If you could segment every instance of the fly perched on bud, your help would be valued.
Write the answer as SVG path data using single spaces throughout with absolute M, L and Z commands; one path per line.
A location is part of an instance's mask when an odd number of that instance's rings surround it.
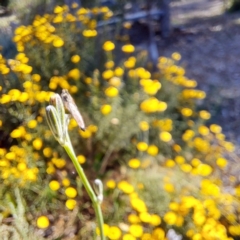
M 69 94 L 68 90 L 64 89 L 63 88 L 61 95 L 62 100 L 66 109 L 69 111 L 72 116 L 76 121 L 81 130 L 85 131 L 85 125 L 82 117 L 80 112 L 77 107 L 77 106 L 74 101 L 70 94 Z

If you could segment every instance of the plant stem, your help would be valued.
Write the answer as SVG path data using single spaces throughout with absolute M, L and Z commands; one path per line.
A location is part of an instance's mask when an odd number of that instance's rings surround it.
M 67 136 L 68 140 L 67 143 L 63 146 L 68 155 L 71 159 L 84 186 L 88 194 L 92 201 L 99 227 L 100 232 L 101 240 L 105 240 L 105 238 L 103 228 L 104 223 L 101 209 L 100 204 L 95 193 L 92 188 L 83 170 L 83 169 L 79 163 L 75 154 L 72 146 L 70 141 L 68 137 Z

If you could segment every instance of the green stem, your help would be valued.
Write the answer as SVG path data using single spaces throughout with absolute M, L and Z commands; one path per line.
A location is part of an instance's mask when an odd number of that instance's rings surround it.
M 100 231 L 101 240 L 105 240 L 104 232 L 103 228 L 104 222 L 102 213 L 101 209 L 100 204 L 95 193 L 92 188 L 83 170 L 83 169 L 79 163 L 73 149 L 70 141 L 69 140 L 68 136 L 67 135 L 68 140 L 66 144 L 63 146 L 68 155 L 71 159 L 85 188 L 88 194 L 91 199 L 96 215 Z

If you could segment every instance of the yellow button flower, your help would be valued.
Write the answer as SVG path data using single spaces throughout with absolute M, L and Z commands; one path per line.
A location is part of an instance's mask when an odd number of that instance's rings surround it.
M 79 70 L 80 69 L 75 68 L 71 70 L 68 72 L 68 77 L 74 79 L 74 80 L 78 80 L 80 78 L 81 74 Z
M 181 114 L 186 117 L 188 117 L 192 116 L 193 112 L 193 110 L 189 108 L 184 108 L 181 110 Z
M 96 30 L 92 30 L 88 29 L 90 30 L 83 30 L 82 34 L 83 34 L 84 37 L 90 37 L 88 38 L 93 37 L 97 36 L 97 31 Z
M 140 129 L 143 131 L 147 131 L 149 129 L 149 125 L 148 122 L 144 121 L 141 121 L 139 124 Z
M 111 105 L 107 104 L 106 104 L 102 106 L 101 109 L 100 108 L 102 114 L 104 115 L 108 115 L 112 110 L 112 109 Z
M 59 48 L 63 46 L 64 44 L 63 38 L 62 40 L 60 37 L 56 37 L 53 41 L 53 46 L 57 48 Z
M 36 127 L 37 126 L 37 122 L 34 118 L 33 120 L 30 120 L 27 124 L 28 127 L 32 129 Z
M 50 189 L 53 191 L 57 191 L 60 187 L 60 185 L 58 181 L 54 180 L 52 180 L 49 184 Z
M 124 193 L 129 194 L 135 191 L 134 190 L 134 189 L 132 185 L 126 181 L 122 180 L 124 181 L 120 181 L 117 186 L 118 188 L 124 192 Z
M 164 142 L 168 142 L 172 140 L 172 136 L 169 132 L 163 131 L 165 132 L 161 132 L 159 135 L 159 138 Z
M 204 110 L 200 111 L 199 114 L 200 118 L 205 119 L 203 120 L 207 120 L 210 119 L 211 115 L 208 111 Z
M 149 145 L 148 150 L 147 148 L 147 153 L 152 156 L 156 156 L 158 153 L 158 147 L 154 145 Z
M 217 165 L 221 168 L 224 168 L 227 164 L 227 160 L 224 158 L 221 157 L 216 160 Z
M 33 142 L 32 144 L 33 146 L 36 150 L 40 150 L 42 147 L 43 143 L 41 139 L 40 138 L 36 138 Z
M 167 224 L 172 225 L 174 225 L 175 224 L 177 220 L 177 216 L 176 213 L 169 211 L 171 212 L 167 212 L 164 216 L 164 220 Z
M 134 158 L 130 160 L 129 161 L 128 163 L 129 167 L 130 167 L 134 169 L 136 169 L 140 167 L 141 163 L 139 159 Z
M 111 228 L 110 226 L 108 230 L 107 237 L 111 240 L 119 240 L 122 234 L 120 229 L 119 228 L 115 226 L 111 226 Z
M 62 181 L 62 185 L 65 187 L 71 186 L 70 185 L 70 180 L 68 178 L 64 178 Z
M 65 205 L 69 210 L 73 210 L 75 207 L 77 203 L 76 200 L 72 199 L 68 199 L 65 204 Z
M 114 50 L 115 46 L 113 42 L 109 41 L 106 41 L 103 45 L 103 50 L 108 51 L 106 52 Z
M 112 86 L 108 87 L 105 91 L 105 95 L 109 97 L 116 97 L 118 94 L 118 89 Z
M 117 67 L 114 72 L 115 76 L 120 77 L 124 74 L 124 70 L 122 68 L 118 67 Z
M 222 127 L 216 124 L 211 124 L 209 128 L 210 128 L 210 129 L 213 133 L 218 134 L 222 132 Z
M 38 216 L 37 223 L 38 228 L 39 228 L 43 229 L 48 227 L 50 223 L 49 224 L 49 219 L 45 216 L 40 216 L 39 218 Z
M 80 164 L 84 164 L 86 161 L 86 159 L 84 155 L 78 155 L 77 157 L 78 161 Z
M 141 142 L 137 143 L 137 149 L 140 151 L 146 151 L 148 147 L 148 144 L 144 142 Z
M 166 166 L 171 168 L 175 166 L 175 162 L 171 159 L 167 159 L 169 160 L 166 160 L 165 164 Z
M 135 51 L 135 47 L 134 46 L 130 44 L 125 44 L 127 45 L 122 46 L 122 51 L 126 53 L 131 53 Z
M 71 57 L 71 61 L 74 63 L 78 63 L 80 60 L 81 59 L 79 55 L 74 55 Z
M 77 192 L 75 188 L 71 187 L 68 187 L 65 191 L 66 196 L 70 198 L 75 198 L 77 196 Z
M 116 186 L 116 182 L 113 180 L 111 179 L 106 182 L 106 186 L 111 189 L 114 189 Z
M 106 79 L 107 80 L 113 77 L 114 73 L 111 69 L 107 69 L 109 70 L 105 70 L 102 74 L 103 79 Z
M 132 224 L 129 229 L 129 231 L 134 237 L 138 238 L 142 236 L 143 234 L 143 227 L 141 225 L 137 224 Z

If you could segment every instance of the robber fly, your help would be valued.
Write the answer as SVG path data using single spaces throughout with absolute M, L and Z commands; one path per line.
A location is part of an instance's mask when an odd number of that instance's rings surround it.
M 72 116 L 76 121 L 81 130 L 85 131 L 85 125 L 82 117 L 80 112 L 77 107 L 77 106 L 74 101 L 70 94 L 69 94 L 68 90 L 64 89 L 63 88 L 61 95 L 62 100 L 66 109 L 69 111 Z

